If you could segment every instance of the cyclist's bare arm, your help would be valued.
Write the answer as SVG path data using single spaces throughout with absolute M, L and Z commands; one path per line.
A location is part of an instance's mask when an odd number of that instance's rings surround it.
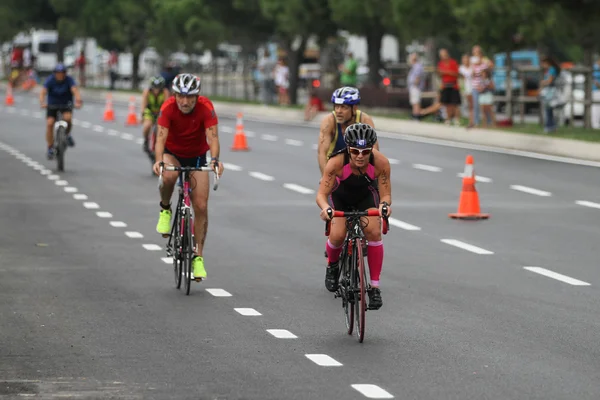
M 323 176 L 326 167 L 327 161 L 327 151 L 332 141 L 332 133 L 335 126 L 335 122 L 332 113 L 324 117 L 322 121 L 320 126 L 320 130 L 318 146 L 318 161 L 321 174 Z
M 328 161 L 325 167 L 318 191 L 316 201 L 320 209 L 323 209 L 329 207 L 327 199 L 333 190 L 336 180 L 336 178 L 341 172 L 343 164 L 343 156 L 335 156 Z
M 144 89 L 143 93 L 142 94 L 142 99 L 141 108 L 142 112 L 146 109 L 147 105 L 147 101 L 149 90 L 150 89 Z
M 206 135 L 210 148 L 211 158 L 219 158 L 220 154 L 220 145 L 218 133 L 218 125 L 214 125 L 206 129 Z
M 81 99 L 80 92 L 78 86 L 72 86 L 71 89 L 71 91 L 75 99 L 76 104 L 81 104 Z
M 392 204 L 391 191 L 391 169 L 389 161 L 384 155 L 377 151 L 374 152 L 375 156 L 375 165 L 377 174 L 380 199 L 380 202 L 386 202 L 390 205 Z
M 373 120 L 371 116 L 365 113 L 363 113 L 363 121 L 364 123 L 369 125 L 374 128 L 375 128 L 375 125 Z M 374 146 L 375 150 L 379 150 L 379 144 L 378 139 Z
M 42 86 L 39 97 L 40 104 L 41 106 L 45 104 L 46 102 L 46 100 L 47 90 L 45 86 Z
M 156 162 L 163 161 L 164 150 L 169 130 L 166 127 L 158 125 L 157 136 L 155 147 L 155 158 Z

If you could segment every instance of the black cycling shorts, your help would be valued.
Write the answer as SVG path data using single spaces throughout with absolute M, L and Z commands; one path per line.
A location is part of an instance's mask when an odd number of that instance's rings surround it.
M 72 112 L 73 108 L 73 106 L 71 105 L 57 108 L 51 105 L 49 105 L 47 109 L 46 115 L 47 119 L 48 117 L 56 119 L 58 112 L 59 111 L 63 113 L 66 112 Z
M 201 167 L 206 165 L 207 161 L 206 153 L 200 156 L 189 158 L 182 158 L 177 156 L 170 151 L 165 147 L 164 153 L 172 156 L 179 162 L 181 167 Z
M 380 201 L 379 191 L 373 187 L 369 187 L 369 193 L 361 197 L 349 195 L 342 196 L 335 189 L 328 198 L 329 205 L 335 210 L 348 212 L 353 211 L 365 211 L 372 208 L 378 209 Z

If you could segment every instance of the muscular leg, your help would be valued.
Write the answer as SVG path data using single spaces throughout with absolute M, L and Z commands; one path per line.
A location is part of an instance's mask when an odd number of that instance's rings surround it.
M 178 171 L 163 171 L 163 186 L 159 189 L 161 200 L 161 202 L 164 207 L 168 207 L 170 204 L 173 191 L 178 178 Z M 167 164 L 171 164 L 177 166 L 181 166 L 176 158 L 170 154 L 163 154 L 163 161 Z
M 326 249 L 328 257 L 328 261 L 331 263 L 337 263 L 339 259 L 342 248 L 343 242 L 345 238 L 346 232 L 345 218 L 334 218 L 331 222 L 330 233 L 329 238 L 327 242 Z
M 195 237 L 197 245 L 197 255 L 202 257 L 207 231 L 208 223 L 207 206 L 209 194 L 209 172 L 195 171 L 191 173 L 190 180 L 191 187 L 192 189 L 191 200 L 194 210 L 194 219 Z
M 380 217 L 368 217 L 368 225 L 364 231 L 368 241 L 367 252 L 367 259 L 370 271 L 371 285 L 373 287 L 379 287 L 379 282 L 383 261 L 383 246 L 381 230 L 382 228 L 382 221 Z
M 46 139 L 48 148 L 52 147 L 54 142 L 53 131 L 53 126 L 55 122 L 55 118 L 53 117 L 47 117 L 46 120 Z

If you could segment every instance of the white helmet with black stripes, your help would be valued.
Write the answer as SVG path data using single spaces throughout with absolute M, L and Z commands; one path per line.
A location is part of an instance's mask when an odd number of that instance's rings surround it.
M 200 78 L 192 74 L 183 73 L 176 76 L 173 81 L 172 86 L 173 92 L 184 95 L 199 95 L 201 88 L 201 82 Z

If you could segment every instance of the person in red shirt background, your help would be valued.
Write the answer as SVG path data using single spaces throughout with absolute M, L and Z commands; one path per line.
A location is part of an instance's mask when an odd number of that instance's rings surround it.
M 443 48 L 439 50 L 440 60 L 438 64 L 437 71 L 441 79 L 440 98 L 440 102 L 446 109 L 446 119 L 445 123 L 450 124 L 453 120 L 456 125 L 460 125 L 460 109 L 461 99 L 458 82 L 459 74 L 459 66 L 456 60 L 451 58 L 447 50 Z
M 218 166 L 219 177 L 223 172 L 223 164 L 219 161 L 220 147 L 218 133 L 218 119 L 212 103 L 208 98 L 200 96 L 201 82 L 199 77 L 186 73 L 175 76 L 172 85 L 174 95 L 165 101 L 161 107 L 157 122 L 158 131 L 155 149 L 155 158 L 154 171 L 158 176 L 162 163 L 178 166 L 191 167 L 205 166 L 207 162 L 206 153 L 210 150 L 212 167 L 215 172 Z M 196 254 L 192 261 L 193 274 L 195 279 L 207 278 L 204 264 L 203 251 L 208 225 L 207 207 L 209 191 L 209 177 L 207 171 L 192 171 L 190 175 L 192 186 L 191 200 L 194 211 L 194 227 L 196 243 Z M 171 229 L 171 197 L 179 175 L 178 171 L 163 171 L 163 184 L 160 189 L 160 205 L 161 209 L 156 231 L 164 236 L 169 236 Z
M 318 112 L 326 111 L 325 110 L 322 100 L 318 97 L 316 92 L 314 88 L 311 88 L 309 92 L 309 98 L 305 108 L 305 121 L 312 121 Z

